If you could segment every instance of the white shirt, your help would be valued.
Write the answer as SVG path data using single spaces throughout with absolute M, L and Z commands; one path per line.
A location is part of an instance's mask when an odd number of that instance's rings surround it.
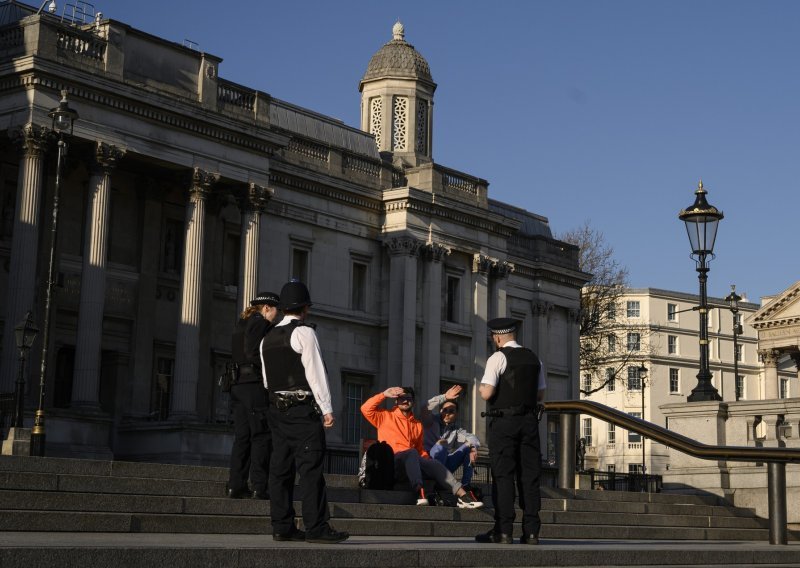
M 333 412 L 327 374 L 317 337 L 314 328 L 307 326 L 299 326 L 293 330 L 290 340 L 290 345 L 295 352 L 301 355 L 301 361 L 304 367 L 306 378 L 320 410 L 323 414 L 329 414 Z M 286 315 L 275 327 L 284 326 L 299 318 L 293 315 Z M 262 375 L 265 388 L 269 389 L 263 355 L 263 349 L 260 349 L 262 364 Z
M 485 372 L 481 380 L 481 384 L 487 384 L 493 387 L 497 387 L 500 375 L 506 370 L 507 364 L 507 359 L 505 355 L 502 351 L 497 351 L 488 358 L 486 365 Z M 538 390 L 546 390 L 546 385 L 544 364 L 540 360 L 541 365 L 538 380 Z M 523 346 L 512 340 L 505 343 L 502 347 L 519 348 Z

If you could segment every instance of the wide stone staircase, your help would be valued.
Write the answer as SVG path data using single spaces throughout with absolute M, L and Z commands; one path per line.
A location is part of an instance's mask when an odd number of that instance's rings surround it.
M 467 510 L 444 506 L 418 507 L 410 504 L 412 496 L 403 492 L 360 491 L 354 476 L 328 475 L 327 479 L 332 523 L 336 529 L 349 531 L 352 537 L 346 545 L 325 548 L 325 567 L 395 565 L 396 555 L 376 565 L 376 559 L 401 541 L 403 550 L 420 549 L 415 561 L 406 557 L 404 567 L 429 564 L 437 554 L 423 554 L 425 550 L 451 551 L 438 565 L 537 565 L 560 549 L 559 565 L 653 565 L 645 551 L 660 546 L 659 563 L 678 565 L 750 563 L 780 565 L 800 564 L 800 546 L 767 547 L 768 523 L 747 509 L 730 507 L 711 496 L 543 489 L 541 547 L 476 545 L 474 535 L 492 528 L 491 509 Z M 322 548 L 300 543 L 274 543 L 269 536 L 269 501 L 224 499 L 227 468 L 121 462 L 4 456 L 0 457 L 0 567 L 45 560 L 58 548 L 62 562 L 79 548 L 81 566 L 99 565 L 111 561 L 109 543 L 115 541 L 117 553 L 130 555 L 113 560 L 118 566 L 137 565 L 135 549 L 147 548 L 149 557 L 166 559 L 179 548 L 187 559 L 195 557 L 199 550 L 225 549 L 236 543 L 236 562 L 225 565 L 243 566 L 270 547 L 272 565 L 314 566 Z M 762 553 L 722 554 L 733 543 L 753 543 Z M 686 555 L 684 551 L 700 544 L 704 554 Z M 577 554 L 581 547 L 595 547 L 594 554 Z M 243 558 L 243 549 L 257 556 Z M 185 565 L 172 558 L 170 566 Z M 720 557 L 707 556 L 718 548 Z M 565 548 L 574 549 L 571 558 Z

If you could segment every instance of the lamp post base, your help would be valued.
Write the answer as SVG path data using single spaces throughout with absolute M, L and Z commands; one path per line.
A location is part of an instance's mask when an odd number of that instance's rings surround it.
M 46 438 L 45 434 L 44 411 L 42 410 L 37 410 L 35 416 L 34 425 L 31 431 L 30 446 L 30 456 L 44 457 L 45 453 L 45 442 Z

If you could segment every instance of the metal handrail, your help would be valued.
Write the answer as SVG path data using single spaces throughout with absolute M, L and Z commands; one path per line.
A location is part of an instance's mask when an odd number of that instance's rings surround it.
M 582 400 L 565 400 L 561 401 L 549 401 L 544 403 L 546 411 L 559 412 L 576 412 L 593 416 L 644 436 L 659 443 L 700 459 L 754 462 L 778 462 L 785 463 L 800 462 L 800 449 L 773 447 L 718 446 L 707 445 L 654 424 L 607 406 L 592 401 Z
M 788 544 L 785 465 L 789 463 L 800 462 L 800 449 L 781 448 L 775 447 L 761 448 L 734 446 L 714 446 L 701 443 L 641 419 L 635 418 L 625 413 L 593 401 L 581 400 L 546 401 L 545 411 L 560 413 L 559 424 L 559 487 L 574 489 L 576 414 L 586 414 L 601 419 L 642 435 L 667 446 L 700 459 L 767 463 L 769 526 L 769 544 Z

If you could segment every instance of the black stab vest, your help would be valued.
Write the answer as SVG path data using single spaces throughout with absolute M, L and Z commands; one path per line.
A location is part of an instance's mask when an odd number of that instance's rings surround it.
M 522 406 L 529 409 L 536 408 L 538 392 L 538 379 L 541 368 L 541 362 L 535 353 L 529 349 L 522 347 L 505 347 L 501 349 L 507 360 L 506 370 L 500 375 L 495 394 L 488 402 L 487 406 L 490 411 L 496 409 L 506 409 Z
M 294 320 L 286 325 L 273 327 L 264 338 L 262 345 L 262 352 L 269 391 L 274 392 L 296 390 L 311 391 L 301 359 L 301 355 L 293 350 L 291 346 L 291 335 L 296 328 L 307 324 L 305 324 L 299 320 Z

